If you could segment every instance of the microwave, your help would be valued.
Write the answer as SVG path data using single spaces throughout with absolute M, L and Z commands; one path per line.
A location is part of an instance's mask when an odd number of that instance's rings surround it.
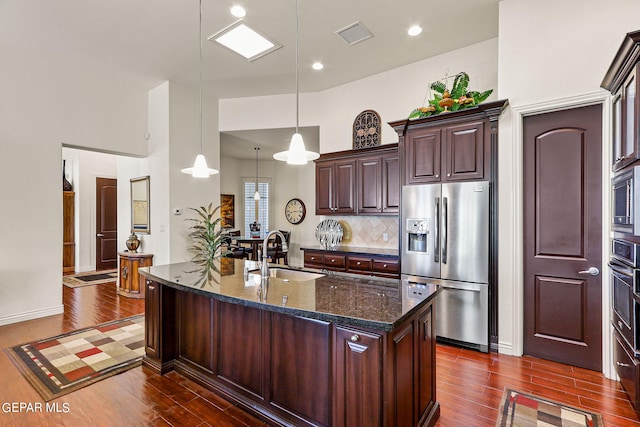
M 640 166 L 634 166 L 616 174 L 612 180 L 612 230 L 635 235 L 640 235 Z M 639 201 L 638 205 L 634 202 Z

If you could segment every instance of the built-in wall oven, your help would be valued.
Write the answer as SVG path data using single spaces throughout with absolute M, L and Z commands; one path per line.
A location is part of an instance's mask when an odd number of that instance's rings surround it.
M 624 172 L 617 174 L 612 180 L 612 230 L 618 232 L 636 235 L 640 235 L 640 206 L 635 206 L 634 201 L 640 201 L 640 166 L 634 166 Z
M 611 274 L 612 298 L 612 323 L 625 340 L 636 356 L 640 356 L 640 245 L 615 237 L 612 241 L 611 259 L 609 263 Z

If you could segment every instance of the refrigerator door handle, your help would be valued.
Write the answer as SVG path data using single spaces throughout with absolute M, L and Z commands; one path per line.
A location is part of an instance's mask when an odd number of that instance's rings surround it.
M 435 216 L 434 214 L 435 221 L 435 225 L 434 229 L 435 233 L 434 240 L 434 262 L 439 264 L 440 260 L 440 198 L 436 196 L 435 201 Z
M 443 225 L 442 233 L 443 237 L 442 250 L 442 263 L 445 264 L 447 263 L 447 250 L 448 244 L 447 240 L 448 236 L 447 237 L 448 231 L 448 197 L 443 197 L 442 205 L 443 213 L 442 217 Z

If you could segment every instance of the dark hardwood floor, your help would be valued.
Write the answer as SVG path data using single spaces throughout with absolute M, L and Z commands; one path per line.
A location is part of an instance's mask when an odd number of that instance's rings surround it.
M 264 426 L 262 422 L 191 381 L 173 372 L 161 377 L 141 366 L 94 384 L 55 400 L 61 409 L 64 402 L 68 405 L 68 412 L 16 413 L 6 412 L 7 404 L 43 402 L 2 351 L 0 360 L 0 426 L 123 426 Z M 640 420 L 633 410 L 619 384 L 595 372 L 525 356 L 521 358 L 495 354 L 487 354 L 441 345 L 437 345 L 437 398 L 441 406 L 441 416 L 437 426 L 494 426 L 503 390 L 508 387 L 601 413 L 607 426 L 640 426 Z M 72 289 L 63 286 L 65 314 L 0 327 L 0 346 L 3 348 L 144 312 L 144 301 L 117 296 L 113 283 Z

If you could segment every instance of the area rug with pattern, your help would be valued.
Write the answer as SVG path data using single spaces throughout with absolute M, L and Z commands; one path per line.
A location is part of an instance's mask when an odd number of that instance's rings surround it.
M 114 282 L 117 280 L 118 276 L 117 270 L 113 269 L 113 270 L 96 271 L 77 274 L 75 275 L 63 276 L 63 284 L 68 287 L 73 288 Z
M 498 427 L 560 426 L 565 427 L 600 427 L 604 426 L 601 415 L 528 394 L 505 388 L 496 425 Z
M 91 327 L 5 349 L 5 352 L 23 375 L 47 402 L 51 400 L 106 378 L 140 365 L 145 351 L 144 326 L 144 315 L 138 315 Z

